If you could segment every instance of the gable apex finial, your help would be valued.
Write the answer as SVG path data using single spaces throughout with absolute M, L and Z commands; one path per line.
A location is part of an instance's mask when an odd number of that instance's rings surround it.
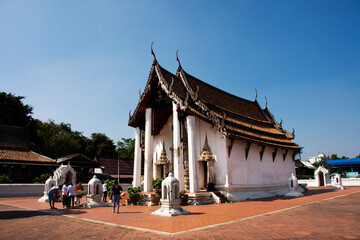
M 176 60 L 177 60 L 179 64 L 179 68 L 181 68 L 181 64 L 179 58 L 178 59 L 178 54 L 179 50 L 177 50 L 176 53 Z
M 256 93 L 255 97 L 254 102 L 257 101 L 257 97 L 258 95 L 256 87 L 255 89 L 255 93 Z
M 266 96 L 265 97 L 265 102 L 266 100 L 265 105 L 265 110 L 267 108 L 267 104 L 268 102 Z
M 154 61 L 156 61 L 157 62 L 155 54 L 153 50 L 153 46 L 154 42 L 152 42 L 151 45 L 151 53 L 154 57 Z

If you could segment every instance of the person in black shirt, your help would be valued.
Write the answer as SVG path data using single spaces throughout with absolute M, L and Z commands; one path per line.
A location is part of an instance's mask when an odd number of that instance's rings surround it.
M 113 213 L 115 213 L 115 205 L 117 208 L 117 213 L 119 213 L 120 199 L 121 199 L 120 195 L 122 190 L 121 186 L 118 185 L 118 181 L 116 179 L 114 182 L 114 185 L 112 189 L 112 193 L 113 207 Z

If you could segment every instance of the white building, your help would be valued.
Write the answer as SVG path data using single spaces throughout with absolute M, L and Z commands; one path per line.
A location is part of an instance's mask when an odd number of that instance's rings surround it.
M 312 165 L 313 164 L 320 161 L 324 158 L 326 157 L 326 155 L 322 153 L 317 156 L 311 157 L 308 158 L 308 163 L 309 161 Z
M 275 121 L 267 106 L 262 110 L 256 99 L 251 101 L 230 94 L 212 86 L 186 73 L 179 62 L 179 67 L 175 75 L 162 68 L 157 61 L 154 53 L 154 59 L 146 86 L 133 115 L 129 118 L 129 126 L 136 128 L 135 141 L 134 173 L 133 186 L 141 186 L 141 149 L 142 133 L 145 133 L 144 148 L 144 191 L 151 191 L 151 178 L 166 177 L 169 172 L 173 172 L 180 184 L 180 190 L 185 190 L 193 195 L 205 191 L 208 183 L 215 184 L 215 188 L 220 191 L 229 199 L 234 201 L 252 198 L 284 194 L 288 188 L 288 178 L 294 172 L 294 155 L 300 152 L 301 148 L 293 142 L 294 132 L 291 134 L 282 128 L 282 124 Z

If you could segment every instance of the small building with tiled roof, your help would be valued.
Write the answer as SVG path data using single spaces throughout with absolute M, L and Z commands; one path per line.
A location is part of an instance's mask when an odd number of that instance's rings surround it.
M 133 159 L 118 158 L 110 158 L 96 157 L 97 161 L 101 164 L 101 173 L 106 174 L 108 174 L 111 178 L 118 179 L 119 177 L 119 182 L 122 183 L 131 183 L 133 179 Z
M 39 176 L 44 173 L 48 173 L 52 174 L 52 171 L 56 169 L 57 165 L 55 160 L 34 152 L 30 150 L 28 141 L 26 128 L 13 126 L 0 125 L 0 175 L 8 175 L 13 182 L 24 183 L 32 182 L 34 178 Z
M 182 67 L 178 58 L 179 67 L 174 75 L 160 65 L 152 51 L 154 59 L 144 91 L 139 97 L 139 102 L 133 114 L 129 116 L 129 126 L 136 128 L 134 167 L 134 186 L 140 186 L 141 152 L 142 133 L 145 132 L 144 165 L 144 191 L 151 191 L 151 178 L 164 177 L 171 171 L 179 180 L 181 189 L 194 194 L 206 189 L 207 185 L 215 185 L 216 189 L 222 191 L 229 199 L 238 200 L 259 196 L 280 194 L 287 189 L 288 179 L 295 172 L 294 159 L 296 154 L 300 153 L 301 149 L 293 140 L 295 130 L 291 134 L 282 127 L 282 122 L 278 123 L 266 105 L 262 109 L 256 99 L 252 101 L 235 96 L 210 85 L 187 73 Z
M 80 153 L 76 153 L 78 154 L 73 154 L 61 157 L 56 160 L 57 164 L 68 165 L 70 164 L 73 169 L 75 170 L 77 182 L 86 182 L 90 181 L 93 176 L 95 172 L 95 168 L 99 168 L 102 166 L 101 165 L 96 159 L 92 159 Z

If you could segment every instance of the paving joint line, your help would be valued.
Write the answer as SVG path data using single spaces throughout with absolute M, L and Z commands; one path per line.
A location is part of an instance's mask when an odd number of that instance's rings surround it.
M 61 214 L 47 211 L 48 210 L 40 210 L 9 204 L 0 202 L 0 204 L 35 211 L 43 212 L 48 214 L 62 217 L 66 217 L 74 219 L 78 219 L 83 221 L 111 226 L 133 230 L 153 233 L 161 235 L 170 236 L 175 236 L 183 234 L 188 233 L 204 230 L 216 227 L 228 225 L 234 223 L 245 221 L 253 219 L 260 217 L 274 214 L 306 206 L 326 201 L 347 196 L 353 194 L 360 193 L 360 191 L 357 191 L 348 193 L 339 195 L 324 199 L 295 206 L 278 210 L 243 218 L 225 222 L 215 224 L 178 232 L 172 233 L 161 231 L 149 229 L 130 226 L 112 223 L 84 218 Z
M 353 192 L 340 195 L 324 199 L 295 206 L 274 211 L 256 215 L 239 219 L 234 220 L 226 222 L 215 224 L 197 228 L 192 229 L 178 232 L 174 233 L 172 233 L 168 236 L 174 236 L 178 235 L 207 229 L 230 224 L 249 220 L 260 217 L 274 214 L 302 207 L 314 204 L 321 202 L 330 200 L 342 197 L 353 194 L 360 193 L 360 191 L 355 191 L 357 192 Z

